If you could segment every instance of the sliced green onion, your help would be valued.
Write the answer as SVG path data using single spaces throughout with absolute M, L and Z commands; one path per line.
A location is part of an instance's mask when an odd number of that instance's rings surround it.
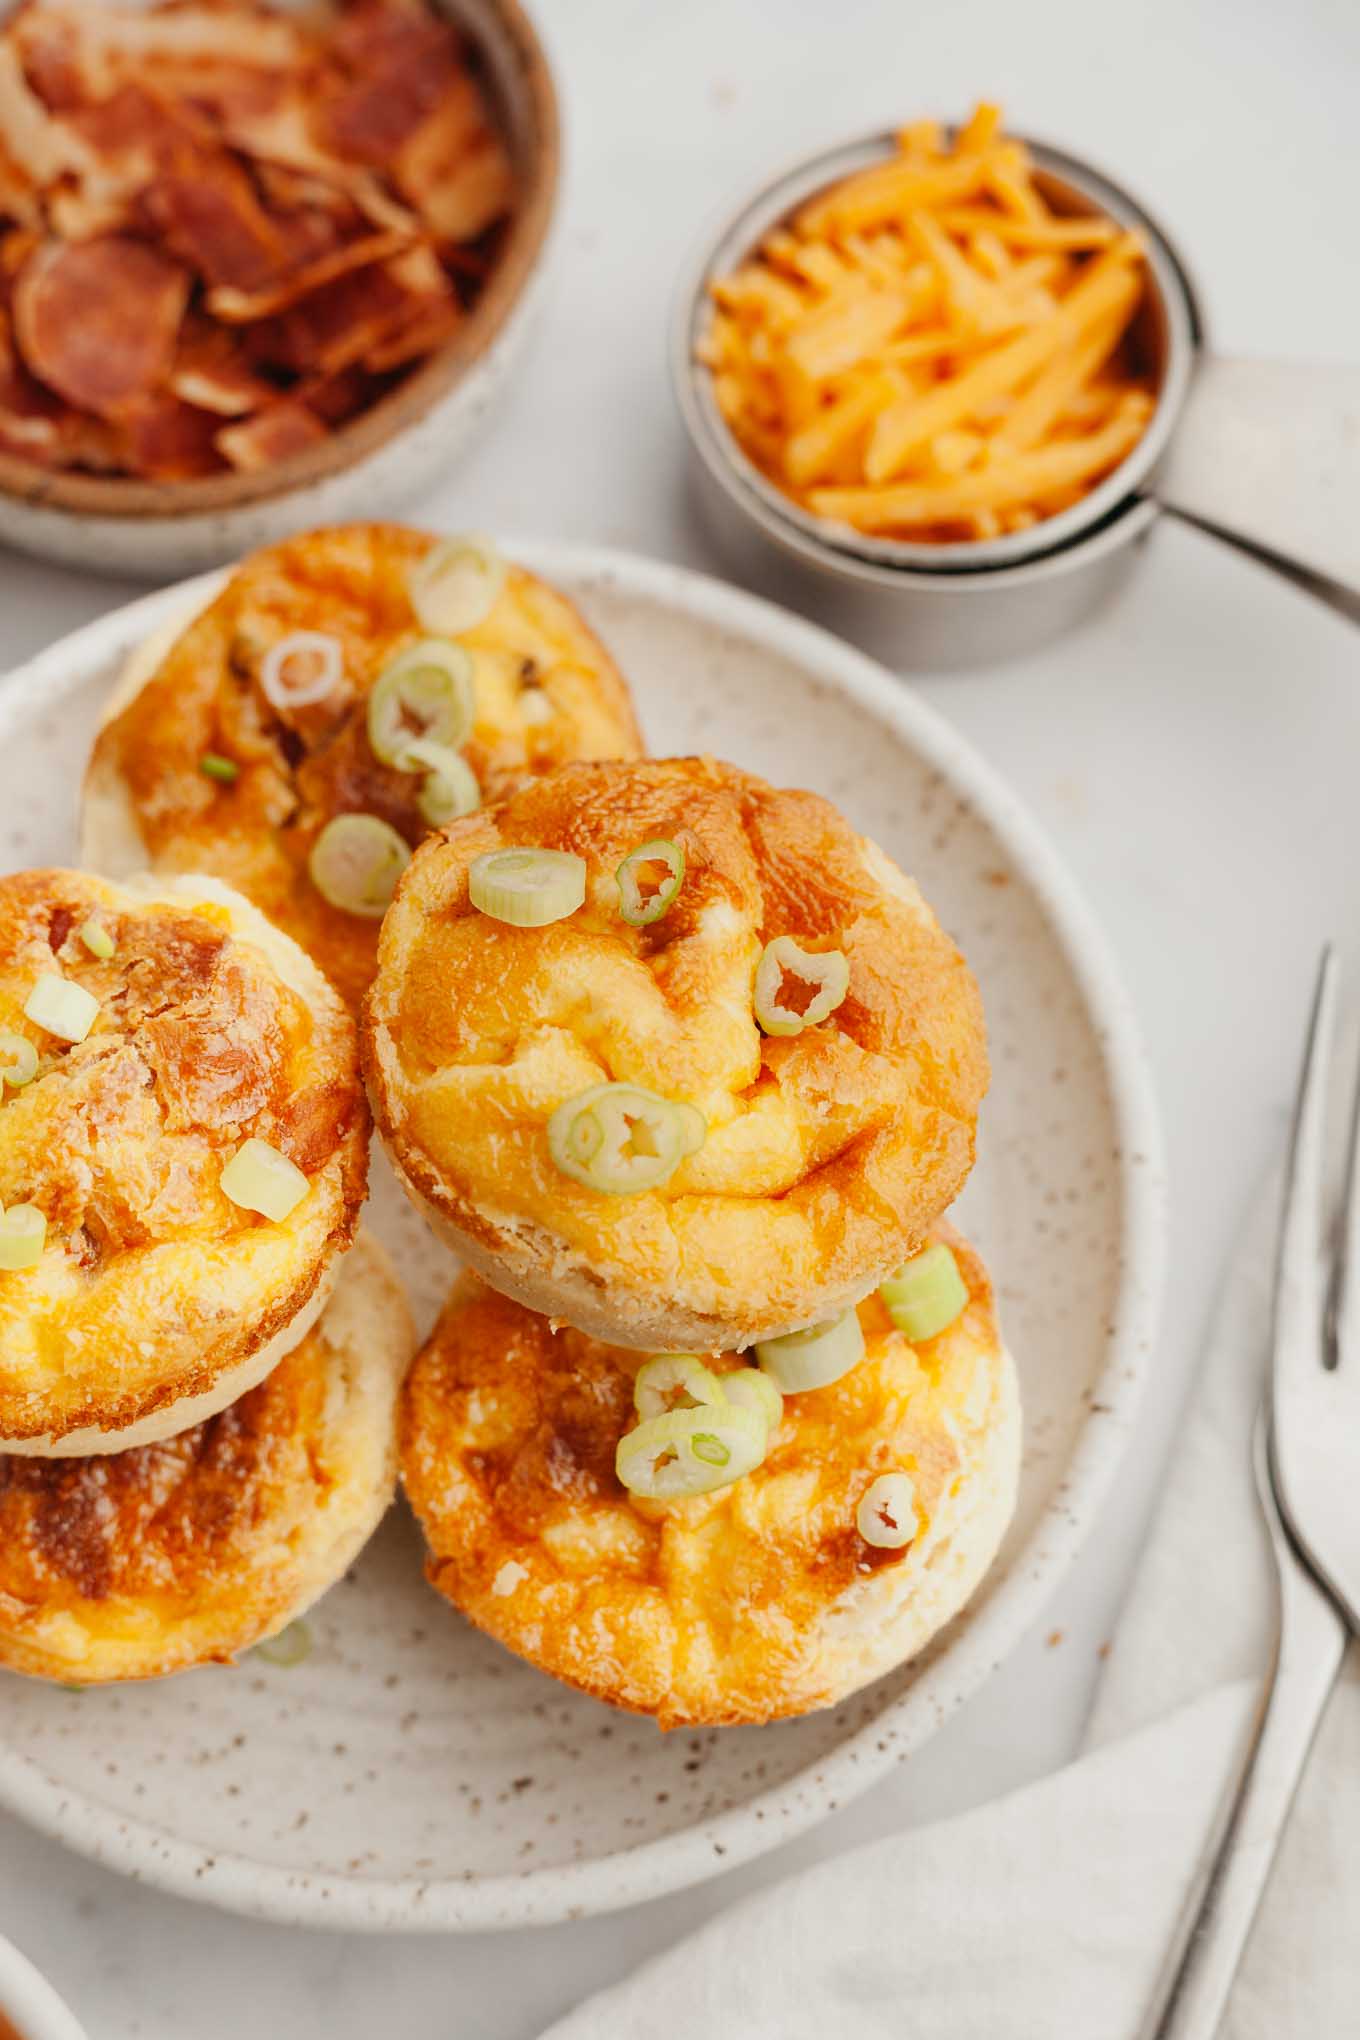
M 268 649 L 260 666 L 260 686 L 273 707 L 283 713 L 319 703 L 329 698 L 343 678 L 343 648 L 336 636 L 314 631 L 295 631 Z
M 536 928 L 567 918 L 584 904 L 588 871 L 584 859 L 572 852 L 511 848 L 482 854 L 470 866 L 469 885 L 472 904 L 487 915 L 517 927 Z
M 686 1155 L 696 1153 L 705 1145 L 708 1134 L 708 1122 L 702 1113 L 687 1100 L 673 1101 L 673 1108 L 678 1117 L 685 1146 Z
M 649 926 L 663 917 L 678 895 L 684 880 L 686 864 L 684 849 L 671 839 L 652 839 L 630 853 L 619 866 L 616 874 L 620 893 L 620 913 L 624 921 L 634 927 Z
M 309 855 L 309 870 L 313 882 L 328 903 L 343 911 L 368 918 L 382 918 L 412 854 L 402 835 L 381 818 L 368 814 L 349 813 L 334 817 L 321 831 Z
M 881 1285 L 880 1294 L 896 1328 L 913 1344 L 932 1338 L 956 1321 L 968 1304 L 969 1293 L 951 1248 L 939 1241 L 905 1263 L 899 1271 Z
M 877 1477 L 863 1494 L 856 1510 L 856 1527 L 864 1541 L 875 1548 L 900 1549 L 911 1542 L 918 1528 L 914 1482 L 905 1472 L 894 1472 Z
M 275 1667 L 292 1668 L 305 1661 L 311 1653 L 313 1646 L 311 1630 L 305 1621 L 299 1619 L 291 1622 L 276 1634 L 254 1647 L 252 1655 Z
M 417 799 L 417 808 L 427 823 L 437 828 L 476 811 L 481 803 L 481 791 L 474 773 L 463 756 L 448 746 L 429 739 L 414 739 L 405 747 L 402 769 L 413 770 L 423 767 L 425 774 Z
M 572 1160 L 584 1168 L 593 1161 L 604 1145 L 605 1129 L 603 1121 L 592 1108 L 587 1107 L 575 1114 L 567 1124 L 563 1137 L 564 1145 Z
M 72 1043 L 83 1042 L 89 1034 L 99 1010 L 99 1002 L 83 987 L 56 974 L 46 973 L 38 978 L 24 1006 L 25 1016 L 50 1033 Z
M 562 1172 L 591 1189 L 617 1195 L 652 1189 L 666 1182 L 690 1152 L 691 1127 L 675 1105 L 640 1086 L 620 1082 L 600 1084 L 563 1102 L 550 1117 L 547 1132 L 551 1157 Z
M 469 653 L 445 638 L 426 638 L 408 647 L 387 665 L 369 694 L 366 713 L 369 742 L 374 753 L 382 762 L 408 771 L 407 755 L 413 741 L 426 738 L 452 749 L 466 741 L 475 721 L 475 670 Z
M 777 1429 L 783 1417 L 783 1395 L 772 1376 L 759 1367 L 744 1366 L 719 1377 L 719 1383 L 729 1402 L 758 1411 L 766 1422 L 771 1433 Z
M 413 570 L 409 584 L 412 606 L 424 629 L 456 636 L 474 628 L 488 616 L 503 591 L 509 564 L 490 539 L 468 534 L 437 545 Z
M 223 1167 L 219 1181 L 224 1195 L 239 1207 L 256 1212 L 277 1223 L 285 1220 L 305 1198 L 310 1187 L 307 1176 L 285 1155 L 265 1141 L 253 1137 L 247 1139 Z
M 649 1419 L 672 1410 L 722 1404 L 726 1399 L 723 1385 L 715 1374 L 695 1357 L 679 1354 L 662 1354 L 648 1360 L 640 1369 L 634 1381 L 634 1403 L 640 1418 Z
M 756 1359 L 785 1393 L 795 1394 L 814 1390 L 835 1382 L 860 1363 L 865 1351 L 863 1333 L 857 1312 L 852 1308 L 837 1318 L 788 1335 L 755 1344 Z
M 19 1271 L 35 1266 L 41 1259 L 45 1242 L 47 1221 L 43 1211 L 30 1203 L 19 1203 L 0 1214 L 0 1270 Z
M 35 1045 L 25 1037 L 16 1033 L 0 1034 L 0 1076 L 4 1083 L 14 1088 L 20 1088 L 30 1083 L 37 1074 L 40 1059 Z
M 240 768 L 235 761 L 219 753 L 209 752 L 202 755 L 199 760 L 199 769 L 202 774 L 212 780 L 225 785 L 233 785 L 239 776 Z
M 83 923 L 78 932 L 79 938 L 89 952 L 100 960 L 108 961 L 116 954 L 116 946 L 112 938 L 97 917 L 92 916 Z
M 759 1465 L 765 1454 L 768 1428 L 759 1413 L 732 1404 L 676 1410 L 645 1420 L 624 1435 L 616 1451 L 616 1472 L 621 1484 L 632 1493 L 652 1499 L 667 1500 L 704 1493 L 736 1481 Z
M 789 936 L 779 936 L 766 945 L 757 966 L 754 993 L 755 1019 L 767 1035 L 793 1036 L 826 1019 L 843 1001 L 849 988 L 849 963 L 840 950 L 813 953 L 804 950 Z M 812 993 L 800 1009 L 785 1003 L 784 984 L 789 976 Z

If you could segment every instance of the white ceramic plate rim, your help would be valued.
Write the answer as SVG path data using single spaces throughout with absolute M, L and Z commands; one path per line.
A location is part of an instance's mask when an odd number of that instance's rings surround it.
M 86 2040 L 85 2032 L 53 1987 L 11 1941 L 0 1936 L 0 2014 L 9 2018 L 22 2040 Z
M 904 682 L 830 633 L 766 601 L 699 573 L 595 546 L 506 541 L 507 552 L 559 585 L 606 580 L 660 605 L 686 610 L 725 633 L 748 638 L 799 664 L 891 726 L 967 798 L 992 829 L 1048 914 L 1098 1034 L 1111 1093 L 1122 1198 L 1121 1275 L 1105 1360 L 1092 1392 L 1105 1414 L 1085 1425 L 1059 1487 L 1000 1583 L 975 1611 L 964 1615 L 937 1657 L 903 1695 L 829 1754 L 777 1786 L 704 1824 L 595 1859 L 510 1874 L 434 1880 L 307 1877 L 225 1851 L 210 1858 L 165 1829 L 79 1797 L 18 1751 L 0 1748 L 0 1804 L 82 1855 L 172 1893 L 274 1921 L 342 1929 L 467 1930 L 555 1923 L 652 1899 L 736 1867 L 808 1829 L 923 1743 L 988 1677 L 1034 1622 L 1089 1532 L 1125 1449 L 1156 1333 L 1165 1259 L 1166 1199 L 1160 1125 L 1151 1076 L 1132 1011 L 1103 934 L 1055 849 L 999 775 Z M 144 597 L 76 631 L 0 681 L 0 741 L 19 733 L 35 702 L 60 694 L 65 679 L 150 631 L 174 609 L 205 598 L 220 576 L 209 574 Z

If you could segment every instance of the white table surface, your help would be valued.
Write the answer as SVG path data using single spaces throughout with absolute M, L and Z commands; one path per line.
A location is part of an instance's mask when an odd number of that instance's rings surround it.
M 988 1687 L 888 1784 L 774 1857 L 684 1895 L 621 1915 L 518 1935 L 422 1939 L 343 1937 L 258 1926 L 125 1884 L 0 1817 L 0 1925 L 51 1975 L 98 2040 L 237 2040 L 243 2026 L 294 2040 L 365 2040 L 377 2030 L 416 2040 L 529 2040 L 548 2020 L 740 1894 L 828 1851 L 973 1804 L 1057 1766 L 1073 1751 L 1168 1451 L 1230 1235 L 1283 1120 L 1315 951 L 1328 932 L 1352 939 L 1360 900 L 1356 783 L 1360 760 L 1360 635 L 1206 539 L 1166 524 L 1120 603 L 1079 634 L 1021 665 L 917 683 L 1020 788 L 1080 876 L 1118 953 L 1141 1016 L 1165 1120 L 1173 1185 L 1171 1277 L 1164 1340 L 1138 1443 L 1084 1555 L 1034 1632 Z M 534 353 L 488 437 L 430 505 L 441 517 L 498 531 L 595 540 L 723 571 L 692 509 L 665 376 L 664 335 L 674 273 L 708 219 L 775 167 L 820 143 L 931 109 L 960 109 L 979 91 L 1002 97 L 1016 125 L 1063 143 L 1125 177 L 1172 229 L 1193 261 L 1219 345 L 1244 352 L 1346 359 L 1360 352 L 1355 194 L 1360 188 L 1360 11 L 1351 0 L 1148 0 L 1132 11 L 1085 0 L 675 0 L 538 0 L 566 103 L 570 168 L 554 289 Z M 0 662 L 7 666 L 123 597 L 116 585 L 0 557 Z

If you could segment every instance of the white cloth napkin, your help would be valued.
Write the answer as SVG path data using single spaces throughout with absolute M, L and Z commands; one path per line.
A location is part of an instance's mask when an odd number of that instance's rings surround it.
M 1273 1618 L 1268 1551 L 1252 1493 L 1248 1448 L 1264 1367 L 1276 1193 L 1263 1195 L 1225 1288 L 1200 1385 L 1102 1684 L 1084 1757 L 1052 1778 L 958 1819 L 890 1838 L 815 1867 L 719 1915 L 699 1932 L 555 2025 L 545 2040 L 890 2040 L 1136 2040 L 1220 1797 L 1237 1761 L 1267 1658 Z M 1337 2040 L 1360 2031 L 1360 1665 L 1353 1649 L 1319 1737 L 1227 2019 L 1222 2040 Z

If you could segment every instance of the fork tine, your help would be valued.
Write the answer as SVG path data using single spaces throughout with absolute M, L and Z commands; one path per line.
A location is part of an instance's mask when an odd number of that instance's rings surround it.
M 1354 1385 L 1354 1371 L 1360 1360 L 1360 1274 L 1360 1079 L 1358 1075 L 1353 1095 L 1344 1186 L 1337 1230 L 1337 1248 L 1334 1277 L 1329 1302 L 1325 1361 L 1330 1368 L 1351 1367 Z
M 1326 1147 L 1326 1102 L 1336 1025 L 1337 969 L 1334 952 L 1329 944 L 1321 958 L 1293 1124 L 1277 1262 L 1271 1375 L 1272 1431 L 1278 1430 L 1280 1391 L 1302 1371 L 1316 1367 L 1323 1356 L 1324 1303 L 1322 1269 L 1327 1242 L 1325 1187 Z

